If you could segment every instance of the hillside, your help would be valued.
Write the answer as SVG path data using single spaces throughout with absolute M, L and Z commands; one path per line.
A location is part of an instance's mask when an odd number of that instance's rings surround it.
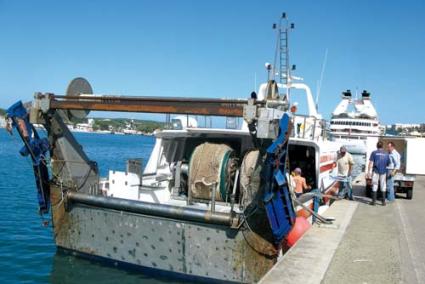
M 161 122 L 146 120 L 132 119 L 116 118 L 112 119 L 106 118 L 91 118 L 92 122 L 91 123 L 93 131 L 99 131 L 97 130 L 105 131 L 120 132 L 124 130 L 134 130 L 139 131 L 145 133 L 151 133 L 157 129 L 162 129 L 165 127 L 165 123 Z M 88 123 L 88 119 L 82 119 L 77 121 L 73 121 L 74 126 L 81 123 Z M 6 115 L 6 111 L 0 107 L 0 117 L 4 117 Z
M 147 120 L 129 119 L 118 118 L 114 119 L 102 118 L 93 118 L 94 120 L 93 126 L 93 130 L 114 131 L 121 131 L 125 129 L 131 129 L 143 132 L 144 133 L 151 133 L 157 129 L 163 129 L 166 123 L 160 122 Z

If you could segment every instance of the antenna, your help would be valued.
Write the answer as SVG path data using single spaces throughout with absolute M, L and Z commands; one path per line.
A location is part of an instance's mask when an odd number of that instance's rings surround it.
M 322 63 L 322 65 L 320 77 L 317 88 L 316 101 L 316 108 L 318 111 L 318 103 L 320 95 L 322 85 L 323 77 L 325 71 L 327 60 L 328 52 L 328 48 L 326 48 L 325 53 L 324 59 Z
M 270 80 L 273 78 L 269 75 L 272 74 L 272 76 L 274 76 L 273 73 L 270 72 L 275 69 L 274 68 L 273 66 L 272 68 L 272 64 L 268 63 L 267 61 L 265 64 L 265 67 L 268 73 L 268 77 L 267 75 L 268 79 L 266 80 Z

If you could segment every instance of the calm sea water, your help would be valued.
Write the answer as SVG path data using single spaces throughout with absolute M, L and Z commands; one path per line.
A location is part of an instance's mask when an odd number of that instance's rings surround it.
M 16 136 L 10 137 L 4 129 L 0 129 L 0 283 L 126 283 L 179 283 L 168 279 L 158 279 L 105 266 L 90 261 L 56 252 L 51 227 L 43 227 L 40 217 L 37 212 L 36 192 L 31 164 L 29 158 L 23 158 L 17 153 L 22 146 L 20 139 Z M 130 158 L 141 158 L 146 162 L 154 144 L 154 138 L 143 136 L 131 136 L 81 133 L 75 133 L 76 137 L 82 145 L 90 158 L 97 161 L 103 176 L 107 174 L 108 169 L 125 170 L 125 161 Z M 360 172 L 364 157 L 355 156 L 356 165 L 355 172 Z
M 10 137 L 4 129 L 0 129 L 0 283 L 141 283 L 170 283 L 170 279 L 158 279 L 105 266 L 86 260 L 56 252 L 51 227 L 43 227 L 38 211 L 33 173 L 29 158 L 22 158 L 18 152 L 23 144 L 17 136 Z M 154 138 L 145 136 L 131 136 L 81 133 L 75 133 L 76 137 L 90 158 L 98 162 L 102 175 L 106 174 L 109 169 L 125 170 L 125 161 L 130 158 L 141 158 L 146 162 L 154 144 Z
M 366 156 L 364 153 L 363 155 L 359 154 L 352 154 L 355 165 L 353 167 L 352 173 L 353 177 L 355 177 L 359 175 L 360 173 L 364 172 L 366 157 Z

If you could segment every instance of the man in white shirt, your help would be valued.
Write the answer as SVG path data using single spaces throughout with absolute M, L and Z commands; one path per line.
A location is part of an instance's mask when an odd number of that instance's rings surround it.
M 389 155 L 390 160 L 390 164 L 388 167 L 387 182 L 386 180 L 387 190 L 387 200 L 391 202 L 395 200 L 394 185 L 394 177 L 397 172 L 400 168 L 400 155 L 395 148 L 393 142 L 388 142 L 387 147 Z
M 352 188 L 352 177 L 351 177 L 353 165 L 354 165 L 354 161 L 350 153 L 348 153 L 346 149 L 343 145 L 340 149 L 337 161 L 338 175 L 338 177 L 344 178 L 345 180 L 340 182 L 339 197 L 344 198 L 347 193 L 349 199 L 353 201 Z

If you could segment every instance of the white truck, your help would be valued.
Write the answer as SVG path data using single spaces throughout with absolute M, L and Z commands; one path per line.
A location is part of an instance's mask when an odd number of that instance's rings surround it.
M 383 142 L 385 148 L 388 142 L 393 142 L 397 151 L 399 152 L 401 159 L 401 164 L 400 169 L 394 177 L 394 189 L 395 193 L 405 193 L 407 199 L 412 199 L 413 195 L 413 191 L 416 175 L 425 175 L 425 138 L 417 138 L 393 136 L 383 136 L 378 139 Z M 372 181 L 367 177 L 366 190 L 367 197 L 371 195 Z M 366 164 L 368 163 L 370 154 L 368 152 Z

